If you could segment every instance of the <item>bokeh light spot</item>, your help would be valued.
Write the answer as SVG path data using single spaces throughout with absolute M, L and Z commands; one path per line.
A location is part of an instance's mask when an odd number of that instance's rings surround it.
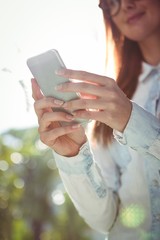
M 49 168 L 53 170 L 55 170 L 57 167 L 54 159 L 49 159 L 47 163 L 48 168 Z
M 139 226 L 144 222 L 145 216 L 145 212 L 143 207 L 135 204 L 133 204 L 123 209 L 120 215 L 121 221 L 124 226 L 131 228 L 135 228 Z
M 21 164 L 23 161 L 23 155 L 17 152 L 13 152 L 15 153 L 12 153 L 10 157 L 11 157 L 11 161 L 15 164 Z
M 35 146 L 37 149 L 38 150 L 42 151 L 48 149 L 48 146 L 44 144 L 41 140 L 37 140 L 35 144 Z
M 9 167 L 9 164 L 4 160 L 0 160 L 0 170 L 3 171 L 7 171 Z
M 14 186 L 19 189 L 22 189 L 24 186 L 24 180 L 20 178 L 18 178 L 14 180 Z
M 52 194 L 52 199 L 53 203 L 57 205 L 61 205 L 64 204 L 65 200 L 65 198 L 63 192 L 59 190 L 55 190 Z

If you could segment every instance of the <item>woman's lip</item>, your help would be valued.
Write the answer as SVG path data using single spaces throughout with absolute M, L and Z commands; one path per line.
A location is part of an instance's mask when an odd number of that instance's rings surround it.
M 127 19 L 127 23 L 130 24 L 137 22 L 145 13 L 143 12 L 139 12 L 141 13 L 138 13 L 128 17 Z

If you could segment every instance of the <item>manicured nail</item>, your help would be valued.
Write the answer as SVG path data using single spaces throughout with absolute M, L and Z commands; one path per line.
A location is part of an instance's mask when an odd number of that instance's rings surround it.
M 69 104 L 65 103 L 63 104 L 63 108 L 67 108 L 67 105 Z
M 63 69 L 59 69 L 55 70 L 55 73 L 58 75 L 63 75 L 65 73 L 65 69 L 61 68 Z
M 72 112 L 72 115 L 75 116 L 78 114 L 76 112 Z
M 62 84 L 57 85 L 55 86 L 55 90 L 59 90 L 62 89 Z
M 74 124 L 76 125 L 72 125 L 73 130 L 74 129 L 77 129 L 81 127 L 81 125 L 79 124 Z
M 74 117 L 71 115 L 66 115 L 66 118 L 69 120 L 74 120 Z
M 60 106 L 63 105 L 64 102 L 60 100 L 55 99 L 54 102 L 55 104 Z

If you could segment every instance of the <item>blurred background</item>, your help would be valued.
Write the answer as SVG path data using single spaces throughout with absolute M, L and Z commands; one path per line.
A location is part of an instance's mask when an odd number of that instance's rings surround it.
M 27 58 L 47 50 L 54 48 L 58 50 L 68 68 L 77 69 L 81 69 L 101 74 L 104 74 L 105 58 L 104 30 L 103 28 L 101 11 L 98 7 L 98 0 L 0 0 L 0 98 L 0 240 L 85 240 L 104 239 L 103 235 L 97 233 L 88 227 L 83 220 L 79 216 L 67 195 L 58 173 L 52 154 L 51 150 L 41 143 L 37 131 L 37 120 L 33 108 L 33 101 L 31 95 L 30 81 L 31 75 L 26 65 Z

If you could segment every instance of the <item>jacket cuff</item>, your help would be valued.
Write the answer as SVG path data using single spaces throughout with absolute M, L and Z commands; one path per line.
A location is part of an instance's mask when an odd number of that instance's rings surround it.
M 59 169 L 68 174 L 83 174 L 89 171 L 90 168 L 93 162 L 92 158 L 92 154 L 90 150 L 90 147 L 88 142 L 86 142 L 86 143 L 82 145 L 78 154 L 79 155 L 77 155 L 73 157 L 67 157 L 60 155 L 57 153 L 53 151 L 54 158 L 57 166 Z
M 123 133 L 120 133 L 114 130 L 114 136 L 115 138 L 120 144 L 127 145 L 133 149 L 142 152 L 146 152 L 153 155 L 157 158 L 160 159 L 160 121 L 154 116 L 150 113 L 146 111 L 141 107 L 136 104 L 136 103 L 132 102 L 133 107 L 132 110 L 131 116 L 127 125 Z

